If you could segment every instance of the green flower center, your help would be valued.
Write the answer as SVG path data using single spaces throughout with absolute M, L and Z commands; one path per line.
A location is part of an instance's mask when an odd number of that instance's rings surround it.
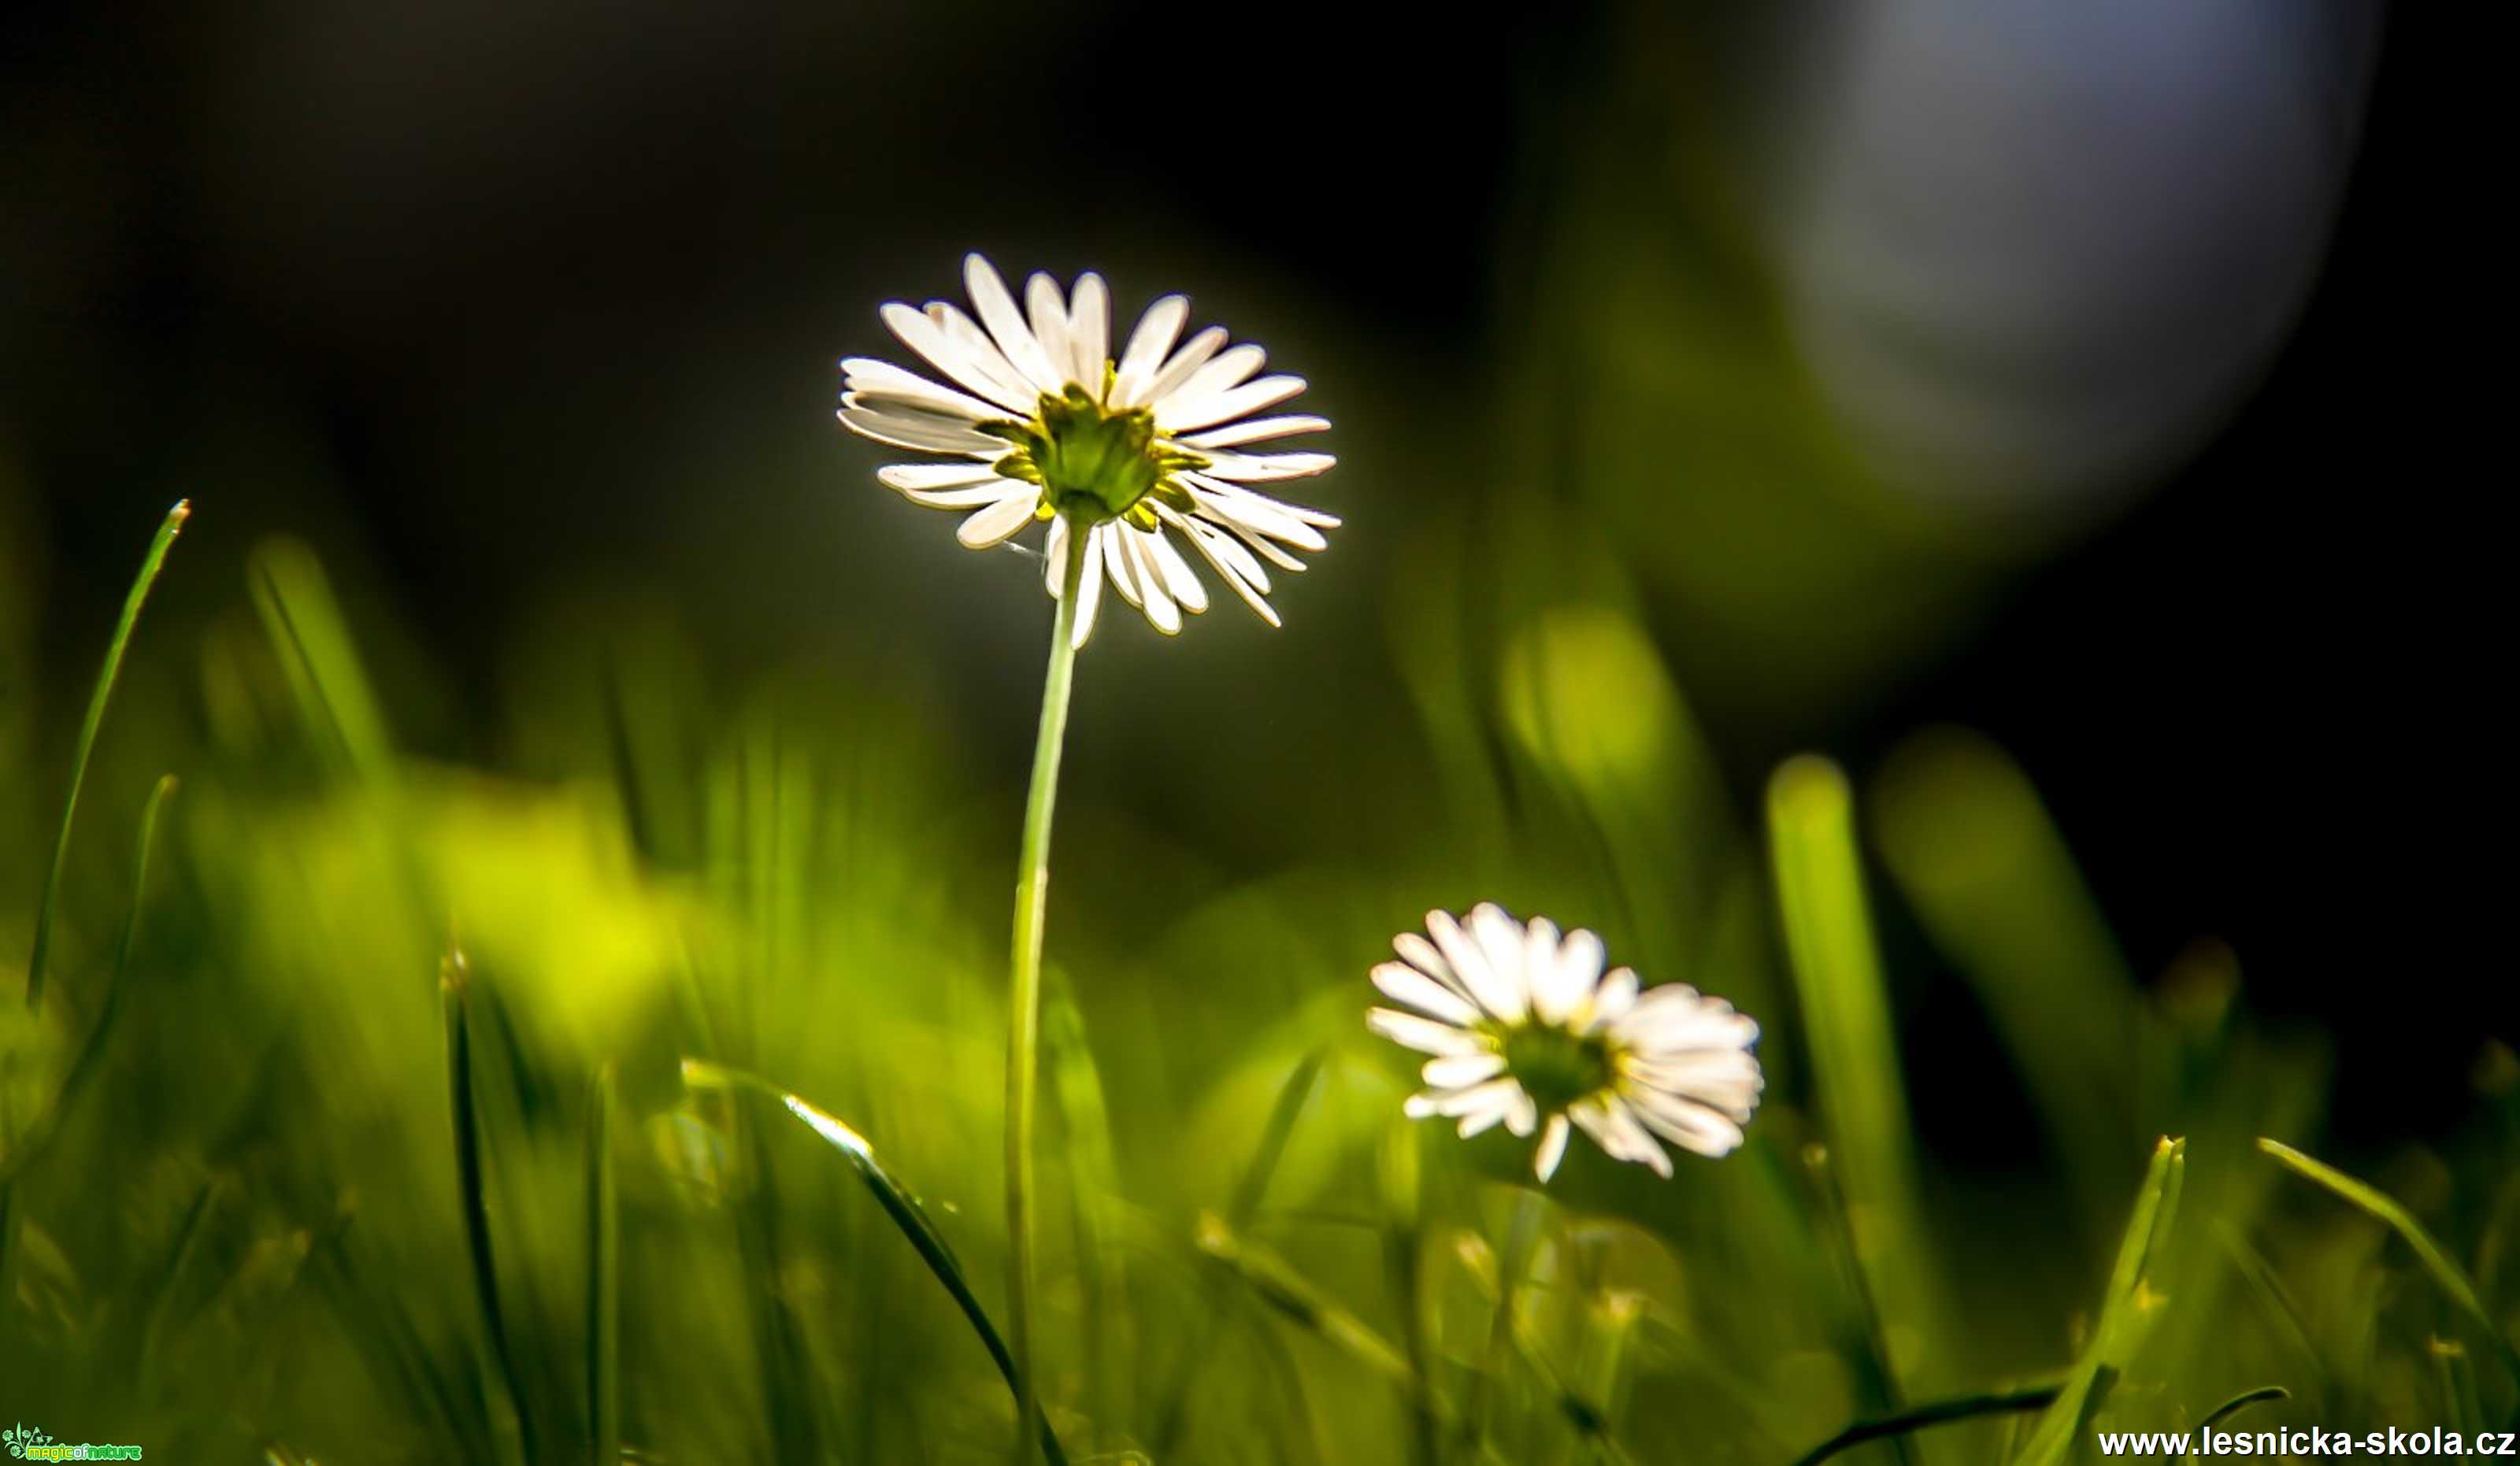
M 1503 1033 L 1500 1045 L 1511 1075 L 1530 1095 L 1543 1114 L 1552 1113 L 1612 1085 L 1614 1079 L 1613 1056 L 1608 1042 L 1598 1036 L 1582 1036 L 1551 1025 L 1532 1023 Z
M 981 430 L 1010 441 L 1013 450 L 994 466 L 1002 475 L 1041 486 L 1044 506 L 1085 526 L 1110 518 L 1125 518 L 1142 528 L 1152 529 L 1156 521 L 1148 498 L 1186 508 L 1190 495 L 1169 477 L 1175 471 L 1206 467 L 1208 460 L 1158 440 L 1153 414 L 1146 408 L 1108 409 L 1082 386 L 1071 382 L 1058 394 L 1042 393 L 1031 422 L 985 424 Z M 1104 387 L 1107 396 L 1112 372 L 1106 363 Z

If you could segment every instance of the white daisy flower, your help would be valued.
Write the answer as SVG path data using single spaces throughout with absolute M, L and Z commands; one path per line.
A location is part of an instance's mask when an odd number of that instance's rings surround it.
M 944 385 L 877 359 L 848 358 L 839 420 L 853 431 L 890 445 L 945 456 L 945 461 L 887 466 L 878 476 L 917 505 L 968 512 L 957 536 L 969 549 L 999 546 L 1037 519 L 1051 521 L 1044 549 L 1048 589 L 1059 596 L 1072 544 L 1081 533 L 1085 546 L 1073 643 L 1085 643 L 1106 579 L 1163 634 L 1179 633 L 1184 613 L 1205 611 L 1208 594 L 1181 551 L 1186 545 L 1273 627 L 1268 562 L 1293 572 L 1305 568 L 1289 550 L 1323 551 L 1338 517 L 1268 497 L 1246 485 L 1320 473 L 1335 462 L 1323 452 L 1247 452 L 1250 445 L 1328 428 L 1327 419 L 1305 415 L 1256 416 L 1304 390 L 1300 377 L 1258 374 L 1266 353 L 1212 326 L 1179 341 L 1191 308 L 1185 296 L 1169 294 L 1147 309 L 1115 359 L 1111 354 L 1107 289 L 1099 275 L 1083 274 L 1066 296 L 1046 273 L 1030 277 L 1021 310 L 994 268 L 976 252 L 965 260 L 965 279 L 977 321 L 949 302 L 886 303 L 881 316 L 903 342 L 955 384 Z
M 1442 911 L 1427 913 L 1427 936 L 1405 932 L 1393 940 L 1401 960 L 1375 966 L 1372 978 L 1385 996 L 1415 1011 L 1375 1007 L 1368 1020 L 1372 1031 L 1430 1057 L 1421 1070 L 1426 1088 L 1405 1102 L 1410 1118 L 1453 1117 L 1464 1138 L 1501 1123 L 1519 1137 L 1541 1131 L 1534 1170 L 1544 1184 L 1559 1165 L 1572 1128 L 1581 1128 L 1613 1159 L 1642 1163 L 1668 1178 L 1673 1166 L 1659 1139 L 1708 1157 L 1722 1157 L 1738 1146 L 1765 1084 L 1754 1049 L 1759 1025 L 1725 1001 L 1677 983 L 1641 992 L 1638 976 L 1626 966 L 1604 971 L 1604 945 L 1588 929 L 1564 933 L 1544 917 L 1520 924 L 1494 904 L 1481 904 L 1461 920 Z

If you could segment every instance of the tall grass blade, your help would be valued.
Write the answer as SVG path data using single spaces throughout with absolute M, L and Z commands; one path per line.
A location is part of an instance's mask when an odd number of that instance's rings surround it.
M 2050 814 L 2024 771 L 1995 743 L 1970 732 L 1944 730 L 1918 735 L 1893 754 L 1878 778 L 1873 824 L 1885 865 L 1933 940 L 1970 981 L 2024 1079 L 2044 1126 L 2056 1140 L 2062 1176 L 2077 1189 L 2077 1219 L 2105 1218 L 2121 1203 L 2135 1142 L 2154 1121 L 2134 1078 L 2138 1072 L 2138 992 L 2122 955 Z M 2096 1231 L 2081 1238 L 2093 1255 L 2105 1244 Z
M 694 1058 L 685 1058 L 682 1067 L 685 1083 L 693 1088 L 732 1089 L 759 1094 L 774 1100 L 832 1146 L 849 1163 L 880 1207 L 964 1313 L 1012 1392 L 1016 1387 L 1014 1362 L 1006 1343 L 970 1289 L 962 1266 L 912 1191 L 875 1158 L 871 1144 L 851 1127 L 816 1105 L 757 1075 Z M 1066 1458 L 1046 1419 L 1039 1424 L 1040 1447 L 1051 1462 L 1063 1464 Z
M 2389 1195 L 2310 1156 L 2271 1138 L 2261 1137 L 2257 1143 L 2261 1150 L 2306 1177 L 2321 1185 L 2384 1222 L 2405 1241 L 2444 1294 L 2495 1345 L 2515 1381 L 2520 1381 L 2520 1355 L 2490 1314 L 2470 1280 L 2414 1216 Z
M 255 607 L 281 655 L 284 672 L 313 733 L 336 763 L 362 777 L 380 777 L 390 770 L 391 748 L 384 720 L 330 584 L 312 551 L 300 542 L 283 539 L 257 546 L 249 565 L 249 583 Z
M 535 1456 L 538 1438 L 533 1428 L 531 1408 L 503 1314 L 488 1210 L 479 1123 L 472 1073 L 472 1035 L 469 1003 L 469 970 L 462 951 L 450 949 L 441 965 L 441 1003 L 444 1026 L 452 1136 L 473 1291 L 493 1356 L 517 1420 L 520 1447 L 528 1460 Z
M 2083 1355 L 2013 1466 L 2052 1466 L 2068 1459 L 2082 1434 L 2160 1313 L 2162 1300 L 2147 1286 L 2151 1265 L 2175 1219 L 2184 1172 L 2185 1140 L 2165 1137 L 2157 1144 L 2114 1262 L 2097 1322 Z
M 161 570 L 170 548 L 190 513 L 189 500 L 178 502 L 161 522 L 130 588 L 90 698 L 73 750 L 68 786 L 59 829 L 39 900 L 27 972 L 25 1002 L 30 1009 L 40 1004 L 61 883 L 85 775 L 120 667 L 143 606 Z
M 1768 788 L 1773 871 L 1804 1034 L 1812 1054 L 1813 1083 L 1829 1143 L 1829 1176 L 1843 1200 L 1835 1218 L 1845 1232 L 1874 1360 L 1877 1409 L 1894 1413 L 1901 1407 L 1900 1369 L 1885 1345 L 1890 1324 L 1914 1331 L 1926 1359 L 1947 1354 L 1947 1311 L 1930 1266 L 1931 1237 L 1922 1213 L 1907 1096 L 1864 883 L 1849 783 L 1836 764 L 1804 755 L 1779 766 Z
M 614 1466 L 620 1459 L 619 1283 L 617 1191 L 612 1141 L 614 1088 L 612 1065 L 608 1061 L 598 1066 L 589 1085 L 586 1176 L 587 1239 L 588 1255 L 586 1357 L 586 1387 L 590 1439 L 589 1466 Z

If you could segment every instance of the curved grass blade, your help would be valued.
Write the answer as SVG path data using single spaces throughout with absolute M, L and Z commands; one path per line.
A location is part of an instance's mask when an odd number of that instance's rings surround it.
M 531 1421 L 531 1409 L 508 1336 L 499 1294 L 482 1164 L 478 1116 L 472 1081 L 472 1052 L 467 961 L 461 951 L 450 949 L 442 962 L 440 977 L 453 1141 L 468 1248 L 476 1298 L 494 1357 L 515 1411 L 521 1448 L 530 1459 L 538 1442 Z
M 28 965 L 25 1000 L 29 1008 L 39 1005 L 61 881 L 88 763 L 140 611 L 160 572 L 170 548 L 190 513 L 189 499 L 176 504 L 161 522 L 128 594 L 90 698 L 73 752 L 68 787 L 56 843 L 40 896 Z
M 931 1222 L 913 1192 L 875 1158 L 871 1144 L 851 1127 L 798 1095 L 753 1074 L 687 1056 L 681 1067 L 686 1086 L 756 1092 L 774 1100 L 841 1154 L 963 1312 L 1012 1391 L 1016 1385 L 1013 1359 L 1004 1340 L 969 1288 L 963 1269 L 947 1241 Z M 1060 1466 L 1067 1460 L 1046 1419 L 1040 1425 L 1041 1445 L 1047 1460 Z
M 310 730 L 337 766 L 358 775 L 378 779 L 390 772 L 392 752 L 382 712 L 360 663 L 351 635 L 316 555 L 304 544 L 285 539 L 258 545 L 250 560 L 249 583 L 254 602 Z
M 1812 1466 L 1868 1442 L 1902 1436 L 1925 1427 L 1978 1417 L 2044 1410 L 2056 1402 L 2064 1387 L 2051 1384 L 2012 1391 L 1986 1394 L 1928 1404 L 1890 1417 L 1854 1424 L 1795 1460 L 1794 1466 Z
M 2281 1386 L 2265 1386 L 2242 1393 L 2222 1403 L 2200 1421 L 2194 1434 L 2201 1441 L 2206 1433 L 2248 1406 L 2257 1403 L 2290 1399 L 2290 1392 Z M 2186 1459 L 2196 1459 L 2192 1446 Z
M 2016 1466 L 2053 1466 L 2065 1460 L 2159 1316 L 2158 1300 L 2145 1286 L 2152 1261 L 2173 1224 L 2183 1180 L 2186 1141 L 2165 1137 L 2158 1142 L 2121 1242 L 2092 1339 L 2054 1403 L 2016 1459 Z
M 2443 1292 L 2496 1347 L 2515 1381 L 2520 1381 L 2520 1354 L 2495 1323 L 2468 1277 L 2411 1214 L 2386 1193 L 2306 1154 L 2266 1136 L 2258 1139 L 2258 1148 L 2306 1177 L 2317 1182 L 2386 1223 L 2404 1239 Z
M 588 1254 L 586 1369 L 591 1466 L 615 1466 L 620 1458 L 618 1322 L 618 1243 L 617 1191 L 612 1143 L 614 1089 L 612 1065 L 608 1061 L 598 1066 L 590 1083 L 586 1180 Z

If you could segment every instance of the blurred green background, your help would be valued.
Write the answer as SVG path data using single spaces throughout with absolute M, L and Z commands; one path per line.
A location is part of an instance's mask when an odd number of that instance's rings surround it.
M 842 1155 L 755 1096 L 684 1081 L 685 1055 L 751 1070 L 843 1120 L 923 1203 L 996 1311 L 1006 903 L 1049 608 L 1024 558 L 964 553 L 830 421 L 840 355 L 896 355 L 875 306 L 955 293 L 959 256 L 1109 278 L 1122 315 L 1172 289 L 1309 380 L 1342 464 L 1308 498 L 1347 519 L 1267 629 L 1229 604 L 1171 642 L 1114 615 L 1081 660 L 1051 904 L 1044 1392 L 1073 1460 L 1787 1462 L 1858 1418 L 2063 1382 L 2058 1401 L 1857 1448 L 1871 1463 L 2078 1459 L 2080 1422 L 2177 1428 L 2262 1385 L 2246 1422 L 2482 1426 L 2511 1416 L 2520 1107 L 2492 866 L 2466 851 L 2508 798 L 2466 715 L 2492 625 L 2433 340 L 2465 285 L 2428 262 L 2421 27 L 2356 3 L 1968 14 L 1941 5 L 1588 5 L 1483 28 L 1304 3 L 1235 16 L 1154 6 L 324 6 L 29 7 L 1 22 L 0 373 L 0 968 L 22 971 L 94 670 L 152 528 L 178 496 L 196 511 L 142 620 L 84 786 L 40 1005 L 0 988 L 0 1415 L 181 1460 L 604 1459 L 910 1461 L 1004 1458 L 1012 1414 L 985 1352 Z M 1552 1188 L 1503 1355 L 1488 1346 L 1524 1155 L 1403 1123 L 1404 1056 L 1365 1035 L 1366 969 L 1427 910 L 1486 900 L 1596 929 L 1650 981 L 1693 981 L 1762 1018 L 1770 1095 L 1743 1153 L 1662 1181 L 1579 1148 Z M 2452 1267 L 2255 1147 L 2269 1134 L 2397 1196 Z M 145 877 L 134 845 L 171 773 Z

